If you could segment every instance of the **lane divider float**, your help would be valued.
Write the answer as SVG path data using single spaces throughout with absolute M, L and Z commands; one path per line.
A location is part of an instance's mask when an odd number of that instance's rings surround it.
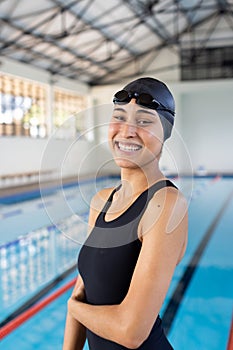
M 68 283 L 57 290 L 52 294 L 48 296 L 44 299 L 31 307 L 27 310 L 11 321 L 4 326 L 0 329 L 0 339 L 2 339 L 5 337 L 21 325 L 26 321 L 44 308 L 48 305 L 75 285 L 77 278 L 75 278 L 68 282 Z

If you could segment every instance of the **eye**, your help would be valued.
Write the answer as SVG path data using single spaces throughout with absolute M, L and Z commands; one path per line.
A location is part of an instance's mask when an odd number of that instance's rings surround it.
M 114 119 L 118 121 L 125 121 L 125 116 L 121 115 L 113 115 L 113 119 Z
M 139 119 L 138 121 L 137 119 L 137 124 L 141 126 L 146 126 L 152 124 L 152 121 L 147 119 Z

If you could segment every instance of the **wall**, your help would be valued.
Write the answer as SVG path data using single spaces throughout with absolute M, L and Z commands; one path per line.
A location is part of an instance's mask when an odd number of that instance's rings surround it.
M 35 67 L 29 65 L 14 61 L 8 58 L 1 57 L 0 66 L 1 71 L 6 73 L 33 80 L 48 84 L 54 82 L 55 85 L 73 90 L 77 90 L 81 93 L 85 94 L 89 91 L 88 86 L 84 84 L 76 81 L 53 75 L 44 70 L 39 69 Z
M 85 140 L 80 140 L 76 141 L 70 140 L 60 140 L 55 138 L 45 139 L 40 139 L 9 137 L 5 137 L 0 140 L 0 153 L 1 175 L 8 174 L 14 174 L 38 171 L 43 172 L 48 171 L 53 171 L 53 176 L 58 177 L 65 176 L 78 176 L 91 173 L 97 164 L 95 164 L 96 158 L 90 157 L 85 157 L 93 146 L 92 142 Z
M 180 88 L 181 108 L 181 114 L 182 134 L 190 154 L 192 160 L 194 171 L 203 166 L 208 172 L 233 173 L 233 159 L 232 155 L 233 145 L 233 139 L 232 135 L 233 127 L 233 80 L 224 80 L 226 81 L 198 82 L 190 84 L 181 84 Z

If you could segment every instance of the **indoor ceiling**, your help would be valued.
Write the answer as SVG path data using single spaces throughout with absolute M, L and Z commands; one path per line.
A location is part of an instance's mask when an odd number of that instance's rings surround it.
M 118 82 L 119 80 L 148 72 L 153 73 L 160 69 L 169 70 L 179 66 L 179 58 L 181 50 L 188 48 L 202 50 L 208 47 L 233 46 L 233 0 L 109 0 L 42 0 L 38 1 L 24 0 L 0 0 L 0 44 L 1 56 L 25 63 L 48 71 L 53 75 L 57 74 L 72 79 L 79 80 L 92 86 Z M 165 49 L 168 57 L 162 68 L 154 64 L 155 58 Z M 169 54 L 177 56 L 177 61 L 169 63 Z

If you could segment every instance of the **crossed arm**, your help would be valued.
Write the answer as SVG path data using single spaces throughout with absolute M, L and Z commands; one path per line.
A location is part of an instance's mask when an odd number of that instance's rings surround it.
M 86 336 L 86 329 L 78 320 L 74 318 L 70 312 L 67 312 L 66 323 L 64 337 L 63 346 L 63 350 L 82 350 L 85 342 Z M 71 299 L 75 297 L 83 288 L 83 282 L 80 275 L 79 275 L 71 297 Z
M 68 314 L 81 325 L 86 327 L 99 336 L 110 340 L 132 349 L 139 347 L 149 335 L 162 304 L 169 286 L 175 268 L 184 253 L 187 236 L 187 208 L 186 201 L 173 189 L 168 189 L 165 197 L 163 190 L 159 191 L 150 202 L 146 211 L 141 221 L 140 228 L 142 243 L 142 248 L 135 269 L 127 295 L 120 305 L 107 305 L 95 306 L 84 303 L 84 288 L 83 284 L 78 286 L 68 302 Z

